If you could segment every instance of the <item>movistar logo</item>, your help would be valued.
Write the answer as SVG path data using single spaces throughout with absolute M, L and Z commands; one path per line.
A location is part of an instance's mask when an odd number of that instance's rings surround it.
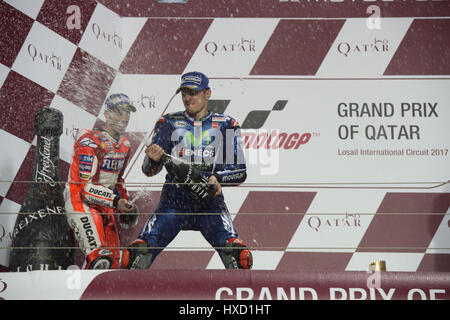
M 205 145 L 211 144 L 210 143 L 211 139 L 209 131 L 203 131 L 202 130 L 201 135 L 194 136 L 194 134 L 190 131 L 186 131 L 186 132 L 183 137 L 183 140 L 185 148 L 196 147 L 200 146 L 205 139 Z

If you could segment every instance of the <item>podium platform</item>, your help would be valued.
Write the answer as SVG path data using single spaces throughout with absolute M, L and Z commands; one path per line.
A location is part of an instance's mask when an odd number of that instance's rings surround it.
M 17 273 L 7 272 L 0 273 L 0 299 L 11 300 L 79 300 L 111 299 L 120 300 L 450 300 L 450 273 L 430 272 L 324 272 L 288 272 L 257 270 L 104 270 L 85 270 L 74 269 L 57 271 L 34 271 Z

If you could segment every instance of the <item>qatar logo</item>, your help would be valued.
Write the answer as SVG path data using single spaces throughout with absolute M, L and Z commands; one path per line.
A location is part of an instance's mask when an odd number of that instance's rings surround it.
M 255 39 L 246 39 L 242 37 L 239 41 L 233 42 L 225 42 L 225 43 L 213 41 L 209 41 L 205 43 L 204 50 L 209 54 L 214 57 L 218 54 L 227 53 L 233 53 L 235 52 L 240 53 L 244 53 L 255 52 Z
M 388 43 L 388 39 L 384 38 L 385 39 L 379 39 L 375 38 L 372 42 L 351 43 L 347 42 L 340 42 L 337 46 L 337 51 L 342 55 L 346 57 L 357 54 L 376 53 L 385 53 L 389 51 Z
M 116 47 L 120 49 L 123 49 L 123 38 L 118 34 L 117 34 L 115 30 L 111 35 L 111 33 L 104 30 L 102 28 L 98 23 L 94 22 L 92 25 L 92 31 L 96 39 L 111 44 Z
M 317 232 L 322 228 L 342 228 L 346 229 L 353 228 L 357 228 L 361 227 L 360 214 L 350 214 L 346 213 L 345 217 L 334 217 L 326 218 L 318 216 L 313 215 L 308 218 L 307 223 L 309 227 Z
M 63 132 L 65 136 L 70 137 L 75 141 L 77 140 L 78 134 L 80 129 L 73 124 L 72 123 L 72 128 L 68 127 L 64 127 Z
M 60 56 L 56 56 L 53 51 L 51 54 L 40 49 L 35 45 L 31 42 L 27 47 L 28 54 L 31 58 L 33 62 L 38 62 L 46 64 L 46 65 L 59 71 L 61 71 L 62 65 L 62 60 Z
M 156 97 L 153 95 L 144 95 L 142 92 L 140 98 L 136 101 L 132 101 L 132 104 L 137 108 L 147 109 L 151 109 L 156 108 Z

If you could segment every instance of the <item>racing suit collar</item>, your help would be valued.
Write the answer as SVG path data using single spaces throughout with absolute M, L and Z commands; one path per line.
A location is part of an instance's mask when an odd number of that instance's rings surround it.
M 184 113 L 185 117 L 189 119 L 191 122 L 198 121 L 204 121 L 208 119 L 212 116 L 213 112 L 209 111 L 208 110 L 208 114 L 204 116 L 204 117 L 199 120 L 197 120 L 193 117 L 188 114 L 187 111 L 184 111 Z
M 121 140 L 122 136 L 117 140 L 111 136 L 111 135 L 107 133 L 107 131 L 102 129 L 101 132 L 106 138 L 115 144 L 116 144 Z

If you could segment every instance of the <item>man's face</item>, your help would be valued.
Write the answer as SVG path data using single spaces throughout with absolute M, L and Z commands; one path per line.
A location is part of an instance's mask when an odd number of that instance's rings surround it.
M 184 88 L 181 90 L 182 100 L 186 110 L 190 115 L 194 115 L 198 113 L 207 108 L 207 102 L 211 95 L 211 89 L 205 89 L 197 91 L 188 88 Z
M 106 127 L 108 127 L 114 131 L 118 134 L 122 134 L 125 130 L 128 124 L 130 117 L 130 111 L 124 111 L 126 110 L 118 112 L 114 111 L 106 111 L 105 113 L 106 123 Z

